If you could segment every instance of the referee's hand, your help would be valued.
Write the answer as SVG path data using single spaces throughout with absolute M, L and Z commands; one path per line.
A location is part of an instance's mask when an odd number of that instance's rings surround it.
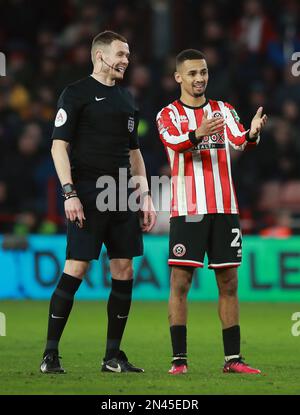
M 156 212 L 150 195 L 144 197 L 143 203 L 141 208 L 142 216 L 141 228 L 143 232 L 150 232 L 154 226 L 156 222 Z
M 73 222 L 76 222 L 81 229 L 83 226 L 83 220 L 87 219 L 84 217 L 83 207 L 78 197 L 73 197 L 71 198 L 66 200 L 64 203 L 66 218 Z

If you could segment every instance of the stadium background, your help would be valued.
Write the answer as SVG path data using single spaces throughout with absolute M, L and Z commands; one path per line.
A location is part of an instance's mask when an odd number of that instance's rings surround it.
M 253 308 L 244 302 L 241 307 L 248 325 L 247 339 L 260 365 L 259 349 L 269 355 L 266 365 L 275 366 L 268 346 L 279 344 L 274 356 L 282 352 L 289 356 L 291 369 L 298 339 L 290 335 L 291 317 L 300 299 L 300 120 L 299 113 L 300 77 L 292 74 L 292 53 L 300 50 L 300 3 L 296 0 L 208 0 L 147 0 L 143 1 L 103 0 L 96 1 L 62 0 L 43 2 L 32 0 L 1 0 L 0 5 L 0 51 L 6 54 L 6 76 L 0 79 L 0 296 L 0 310 L 7 315 L 7 329 L 12 334 L 1 340 L 6 361 L 2 368 L 8 367 L 11 375 L 2 386 L 2 393 L 30 392 L 33 380 L 22 383 L 11 368 L 14 360 L 11 338 L 17 343 L 22 341 L 25 329 L 34 336 L 27 347 L 35 351 L 34 364 L 37 368 L 46 324 L 48 302 L 27 300 L 48 300 L 61 273 L 64 259 L 65 223 L 61 194 L 50 153 L 50 136 L 55 115 L 57 98 L 66 85 L 91 73 L 90 48 L 92 36 L 106 29 L 116 30 L 127 38 L 131 49 L 130 64 L 125 77 L 125 83 L 136 97 L 141 113 L 139 132 L 140 144 L 149 176 L 169 173 L 165 152 L 159 140 L 155 124 L 156 112 L 177 97 L 179 90 L 173 78 L 174 57 L 183 48 L 198 48 L 207 56 L 210 79 L 206 96 L 230 102 L 237 110 L 244 125 L 248 126 L 257 108 L 262 105 L 269 118 L 260 145 L 254 152 L 232 152 L 233 174 L 240 208 L 244 241 L 244 258 L 240 273 L 240 298 L 244 301 L 264 301 Z M 152 305 L 165 313 L 166 324 L 160 331 L 167 333 L 167 314 L 165 302 L 168 296 L 169 273 L 167 265 L 167 244 L 168 214 L 161 213 L 153 235 L 145 236 L 146 254 L 135 262 L 136 284 L 134 298 L 138 300 L 164 300 L 161 305 Z M 193 301 L 194 313 L 211 315 L 218 295 L 212 271 L 202 270 L 197 273 L 190 296 Z M 109 291 L 109 276 L 107 259 L 104 251 L 100 261 L 93 264 L 86 281 L 79 290 L 77 299 L 106 299 Z M 259 393 L 292 393 L 297 390 L 297 374 L 281 383 L 274 378 L 268 387 L 261 383 Z M 137 308 L 148 322 L 149 336 L 159 333 L 162 316 L 154 315 L 151 303 L 137 302 Z M 93 304 L 82 301 L 77 307 L 82 311 L 82 326 L 86 324 L 83 317 L 87 315 L 90 323 L 95 310 Z M 211 348 L 211 332 L 219 323 L 209 319 L 202 323 L 211 326 L 205 337 L 201 331 L 197 332 L 206 347 Z M 44 389 L 34 389 L 43 393 L 58 393 L 53 382 Z M 126 389 L 125 383 L 116 393 L 143 393 L 141 389 Z M 264 345 L 257 341 L 258 326 L 268 339 Z M 149 384 L 149 392 L 165 390 L 157 375 L 157 390 Z M 133 331 L 129 326 L 127 340 L 134 348 Z M 160 343 L 165 345 L 164 356 L 168 355 L 168 343 L 165 334 Z M 96 322 L 83 328 L 92 330 L 95 343 Z M 238 390 L 257 393 L 258 389 L 244 389 L 237 383 Z M 134 310 L 131 324 L 147 324 L 142 319 L 134 321 Z M 226 394 L 237 390 L 221 384 Z M 68 335 L 77 331 L 73 321 Z M 27 376 L 34 370 L 28 362 Z M 66 334 L 66 349 L 72 338 Z M 178 385 L 178 393 L 184 393 L 183 385 Z M 33 323 L 26 327 L 25 316 Z M 196 393 L 197 389 L 186 389 L 187 393 Z M 293 381 L 295 388 L 285 389 Z M 78 386 L 77 393 L 86 393 Z M 279 364 L 275 373 L 281 373 Z M 67 386 L 61 392 L 69 393 Z M 34 317 L 36 310 L 41 317 Z M 202 303 L 203 299 L 214 303 Z M 210 393 L 220 390 L 216 387 Z M 205 390 L 205 380 L 201 387 Z

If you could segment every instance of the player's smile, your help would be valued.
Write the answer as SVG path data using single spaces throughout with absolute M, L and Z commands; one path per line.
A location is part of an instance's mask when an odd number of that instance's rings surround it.
M 206 85 L 203 81 L 203 83 L 195 83 L 193 84 L 193 88 L 199 91 L 203 90 L 203 88 L 204 90 Z

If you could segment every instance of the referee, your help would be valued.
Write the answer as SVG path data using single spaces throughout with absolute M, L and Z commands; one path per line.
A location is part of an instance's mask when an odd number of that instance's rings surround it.
M 149 232 L 154 226 L 156 217 L 147 182 L 144 163 L 140 151 L 137 137 L 138 113 L 131 95 L 126 89 L 119 86 L 117 82 L 122 80 L 129 62 L 129 48 L 125 37 L 111 31 L 106 31 L 99 34 L 93 39 L 91 53 L 93 65 L 93 74 L 66 87 L 59 99 L 53 134 L 52 154 L 56 170 L 63 189 L 65 213 L 68 221 L 66 259 L 64 270 L 50 301 L 47 341 L 40 369 L 42 373 L 66 373 L 60 364 L 58 349 L 59 341 L 72 308 L 74 297 L 87 271 L 90 260 L 98 259 L 104 242 L 108 253 L 112 278 L 112 287 L 107 306 L 108 324 L 105 356 L 102 362 L 101 370 L 107 372 L 141 372 L 145 371 L 130 363 L 120 346 L 131 304 L 133 280 L 132 257 L 143 255 L 142 231 Z M 117 190 L 119 187 L 120 171 L 126 174 L 126 182 L 132 177 L 138 176 L 142 178 L 139 189 L 141 201 L 142 221 L 139 220 L 139 213 L 128 208 L 109 210 L 101 209 L 97 197 L 100 191 L 96 187 L 96 181 L 103 176 L 109 176 L 115 180 Z M 119 200 L 120 190 L 114 192 L 115 200 Z

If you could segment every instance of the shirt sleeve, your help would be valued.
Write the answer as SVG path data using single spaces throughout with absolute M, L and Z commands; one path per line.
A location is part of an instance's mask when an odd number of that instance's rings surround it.
M 180 126 L 177 124 L 174 112 L 170 108 L 165 107 L 158 113 L 156 121 L 160 137 L 161 140 L 166 147 L 169 147 L 175 151 L 179 152 L 183 152 L 187 150 L 196 146 L 199 142 L 195 135 L 195 131 L 189 131 L 185 133 L 182 133 Z
M 225 111 L 226 131 L 229 142 L 231 146 L 235 149 L 242 151 L 246 148 L 255 146 L 259 143 L 260 137 L 259 135 L 255 140 L 250 140 L 249 135 L 249 128 L 247 131 L 244 127 L 242 123 L 240 123 L 240 119 L 234 107 L 227 103 L 225 103 Z
M 128 123 L 129 137 L 129 146 L 130 150 L 140 149 L 139 148 L 138 130 L 139 120 L 139 111 L 137 110 L 135 110 L 134 117 L 129 117 Z
M 73 87 L 66 87 L 60 96 L 57 105 L 57 111 L 52 134 L 52 140 L 57 139 L 69 142 L 73 140 L 78 119 L 80 108 L 80 103 L 79 98 L 74 92 Z

